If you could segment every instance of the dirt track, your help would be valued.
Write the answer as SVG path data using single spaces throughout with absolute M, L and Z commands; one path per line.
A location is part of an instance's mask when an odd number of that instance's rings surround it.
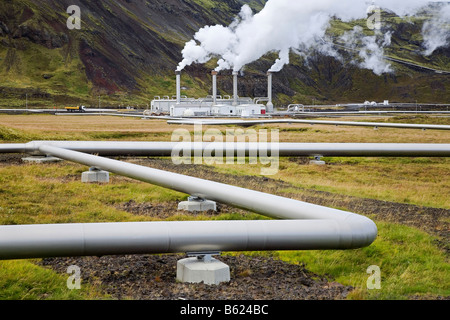
M 231 281 L 217 286 L 181 283 L 176 281 L 176 261 L 186 256 L 178 255 L 130 255 L 125 256 L 86 257 L 78 258 L 58 258 L 44 259 L 40 264 L 51 267 L 61 273 L 66 273 L 67 267 L 71 265 L 76 265 L 80 267 L 82 280 L 102 287 L 104 292 L 116 299 L 130 298 L 136 300 L 169 300 L 182 299 L 195 300 L 199 299 L 206 300 L 293 300 L 344 299 L 353 288 L 329 281 L 310 272 L 301 265 L 294 265 L 270 258 L 239 256 L 221 256 L 217 258 L 230 266 Z

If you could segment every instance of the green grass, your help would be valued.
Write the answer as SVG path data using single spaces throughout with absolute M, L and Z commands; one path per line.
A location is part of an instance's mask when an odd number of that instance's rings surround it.
M 32 137 L 30 134 L 26 133 L 21 130 L 14 129 L 0 125 L 0 141 L 2 141 L 2 143 L 11 142 L 23 142 L 30 141 L 31 137 Z
M 450 295 L 450 266 L 447 255 L 436 246 L 435 238 L 419 230 L 405 226 L 391 223 L 377 222 L 379 233 L 377 238 L 373 244 L 366 248 L 344 251 L 334 251 L 330 250 L 314 251 L 279 252 L 277 256 L 282 260 L 292 263 L 306 263 L 306 268 L 321 275 L 327 275 L 332 279 L 340 283 L 352 286 L 356 288 L 349 297 L 355 299 L 407 299 L 416 295 L 429 298 Z M 367 281 L 369 276 L 366 272 L 367 268 L 372 265 L 379 266 L 381 271 L 381 289 L 367 289 Z
M 25 107 L 25 93 L 28 93 L 28 106 L 30 107 L 42 105 L 47 106 L 52 106 L 59 101 L 61 96 L 68 103 L 75 103 L 81 100 L 89 100 L 92 87 L 84 73 L 80 72 L 82 68 L 82 62 L 73 49 L 67 47 L 56 49 L 48 49 L 43 46 L 29 42 L 24 50 L 8 49 L 4 47 L 0 46 L 0 58 L 4 63 L 0 64 L 1 86 L 22 89 L 8 96 L 2 96 L 1 107 Z M 38 95 L 37 90 L 45 95 L 41 96 Z M 44 76 L 48 77 L 46 80 Z
M 448 182 L 449 170 L 449 159 L 444 158 L 359 158 L 335 157 L 325 157 L 326 166 L 300 165 L 285 158 L 280 158 L 279 172 L 269 178 L 286 181 L 297 187 L 351 196 L 425 206 L 450 209 L 450 204 L 448 200 L 450 189 Z M 236 175 L 260 175 L 261 170 L 259 165 L 250 165 L 245 166 L 227 165 L 216 165 L 216 171 Z
M 85 283 L 81 280 L 80 289 L 71 290 L 67 286 L 67 281 L 71 274 L 65 276 L 48 269 L 39 266 L 35 264 L 34 260 L 11 260 L 9 261 L 0 261 L 0 300 L 75 300 L 98 299 L 108 299 L 108 296 L 100 293 L 98 288 L 94 288 L 91 284 Z
M 46 166 L 38 165 L 26 165 L 19 167 L 0 167 L 0 196 L 0 224 L 68 223 L 83 222 L 107 222 L 130 221 L 143 221 L 144 217 L 133 215 L 115 208 L 114 205 L 132 200 L 139 202 L 165 202 L 177 200 L 185 195 L 171 190 L 144 183 L 137 183 L 129 179 L 111 175 L 112 182 L 106 185 L 98 184 L 85 184 L 80 181 L 81 173 L 87 170 L 86 166 L 64 163 Z

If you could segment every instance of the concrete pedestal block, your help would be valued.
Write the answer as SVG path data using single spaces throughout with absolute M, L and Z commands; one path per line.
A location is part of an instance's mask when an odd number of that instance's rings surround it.
M 230 282 L 230 271 L 229 266 L 216 259 L 212 258 L 211 261 L 207 262 L 196 257 L 179 260 L 177 263 L 177 280 L 181 282 L 194 283 L 203 283 L 211 285 L 217 285 L 223 282 Z
M 22 161 L 36 163 L 51 163 L 55 162 L 62 161 L 62 159 L 54 157 L 48 156 L 32 156 L 28 157 L 22 158 Z
M 192 212 L 197 211 L 199 212 L 211 210 L 216 211 L 216 202 L 208 200 L 192 200 L 190 201 L 186 201 L 180 202 L 178 206 L 178 210 L 184 210 Z
M 320 155 L 315 155 L 313 160 L 310 161 L 309 164 L 316 165 L 324 165 L 326 164 L 325 161 L 323 161 L 320 159 L 324 156 Z
M 324 165 L 326 164 L 325 161 L 317 160 L 312 160 L 308 163 L 314 165 Z
M 104 183 L 108 183 L 109 181 L 109 172 L 98 170 L 89 170 L 91 171 L 84 172 L 82 173 L 82 177 L 81 181 L 85 183 L 97 182 Z

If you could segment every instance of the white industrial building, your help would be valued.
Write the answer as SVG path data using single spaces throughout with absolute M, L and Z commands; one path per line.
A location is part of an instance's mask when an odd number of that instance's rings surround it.
M 203 105 L 199 103 L 182 103 L 178 104 L 174 103 L 170 107 L 169 112 L 171 117 L 192 117 L 215 116 L 232 116 L 249 117 L 265 115 L 266 113 L 266 106 L 262 104 L 242 104 L 237 106 L 220 104 L 214 105 L 210 104 L 206 105 Z
M 188 98 L 185 96 L 181 96 L 181 74 L 178 70 L 176 73 L 176 83 L 177 91 L 176 96 L 172 97 L 167 96 L 162 98 L 157 96 L 151 103 L 151 107 L 150 112 L 157 114 L 169 114 L 173 117 L 186 117 L 209 116 L 226 116 L 255 117 L 262 116 L 273 112 L 272 95 L 272 74 L 268 72 L 268 91 L 269 93 L 267 98 L 257 98 L 253 99 L 246 97 L 242 98 L 237 95 L 238 87 L 237 82 L 238 72 L 233 72 L 233 97 L 227 96 L 223 97 L 217 94 L 217 72 L 212 71 L 213 87 L 213 95 L 198 99 Z M 267 105 L 260 104 L 259 101 L 267 101 Z

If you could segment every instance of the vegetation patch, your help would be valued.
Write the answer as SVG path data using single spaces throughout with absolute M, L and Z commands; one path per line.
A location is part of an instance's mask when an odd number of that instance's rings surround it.
M 436 247 L 435 238 L 417 229 L 393 223 L 384 223 L 376 221 L 379 232 L 378 237 L 372 245 L 362 249 L 343 251 L 313 251 L 279 252 L 278 257 L 283 260 L 293 263 L 302 261 L 308 269 L 316 273 L 328 275 L 340 283 L 352 286 L 356 288 L 348 297 L 355 299 L 396 299 L 429 298 L 438 299 L 450 296 L 450 290 L 448 286 L 450 279 L 450 268 L 448 256 L 445 252 Z M 381 289 L 369 289 L 367 285 L 370 280 L 367 270 L 371 265 L 379 266 L 381 273 Z

